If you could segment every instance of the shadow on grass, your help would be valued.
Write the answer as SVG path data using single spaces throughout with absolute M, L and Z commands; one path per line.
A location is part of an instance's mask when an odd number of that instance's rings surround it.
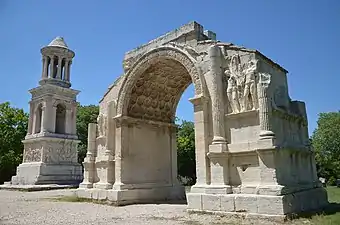
M 326 206 L 320 209 L 312 211 L 295 214 L 289 216 L 289 219 L 293 219 L 302 218 L 311 219 L 316 216 L 325 215 L 332 215 L 337 213 L 340 212 L 340 203 L 332 202 Z

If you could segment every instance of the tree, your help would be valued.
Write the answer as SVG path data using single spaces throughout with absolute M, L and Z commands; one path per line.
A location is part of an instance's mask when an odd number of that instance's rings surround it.
M 326 179 L 330 185 L 334 185 L 337 178 L 340 178 L 340 112 L 332 112 L 328 113 L 320 113 L 317 123 L 317 127 L 313 133 L 312 138 L 312 145 L 315 151 L 318 173 L 319 176 L 326 178 Z
M 77 134 L 80 141 L 81 141 L 78 146 L 78 162 L 81 163 L 83 162 L 86 155 L 87 149 L 88 126 L 89 123 L 96 123 L 97 118 L 99 113 L 99 106 L 93 105 L 82 106 L 78 103 L 77 110 Z
M 189 181 L 183 183 L 190 185 L 194 184 L 196 180 L 196 172 L 195 149 L 195 142 L 194 123 L 187 121 L 183 121 L 179 126 L 178 124 L 177 137 L 177 158 L 178 174 L 180 178 L 184 178 Z
M 28 120 L 28 115 L 21 109 L 11 107 L 9 102 L 5 102 L 0 104 L 0 184 L 11 179 L 11 178 L 16 172 L 16 168 L 22 161 L 23 145 L 21 141 L 23 140 L 27 132 Z

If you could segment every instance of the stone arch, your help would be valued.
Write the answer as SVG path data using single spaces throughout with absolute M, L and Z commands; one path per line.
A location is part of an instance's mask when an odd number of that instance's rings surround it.
M 132 105 L 139 102 L 136 101 L 143 101 L 143 103 L 134 105 L 138 107 L 142 105 L 155 105 L 154 100 L 150 104 L 149 99 L 136 99 L 138 94 L 143 94 L 141 91 L 143 90 L 145 97 L 151 97 L 157 93 L 155 92 L 161 93 L 169 89 L 173 89 L 171 94 L 177 95 L 175 99 L 171 99 L 171 111 L 176 110 L 177 104 L 184 90 L 193 82 L 195 96 L 200 96 L 204 95 L 204 80 L 201 75 L 199 67 L 196 64 L 196 60 L 190 55 L 178 47 L 168 46 L 161 46 L 163 47 L 156 48 L 146 53 L 136 61 L 128 72 L 122 85 L 119 96 L 117 106 L 117 114 L 131 116 L 131 112 L 136 112 Z M 165 75 L 169 74 L 170 70 L 175 70 L 179 76 L 172 76 L 176 82 L 174 82 L 168 77 L 166 77 L 163 86 L 161 81 L 151 81 L 149 73 L 155 71 L 160 71 L 160 69 L 165 69 Z M 141 113 L 148 112 L 151 110 L 142 109 Z M 181 77 L 185 80 L 180 80 L 181 72 L 184 76 Z M 169 99 L 168 95 L 163 101 Z M 153 115 L 157 118 L 160 115 Z M 174 93 L 177 89 L 179 93 Z M 161 100 L 158 104 L 162 104 Z M 178 84 L 177 88 L 174 86 Z
M 195 132 L 195 139 L 200 141 L 195 150 L 200 152 L 199 161 L 205 160 L 205 145 L 201 140 L 206 140 L 205 123 L 203 113 L 207 112 L 201 100 L 205 97 L 205 86 L 204 79 L 195 59 L 185 51 L 177 47 L 171 46 L 162 46 L 149 51 L 137 60 L 125 76 L 118 96 L 115 137 L 115 181 L 112 189 L 119 190 L 130 190 L 134 196 L 138 188 L 138 198 L 145 198 L 150 200 L 163 199 L 177 199 L 185 196 L 184 188 L 177 181 L 177 156 L 176 127 L 174 123 L 174 119 L 178 102 L 186 88 L 193 82 L 195 97 L 191 99 L 195 109 L 195 128 L 199 132 Z M 124 200 L 126 192 L 117 191 L 120 199 Z M 156 190 L 159 195 L 151 194 Z
M 66 106 L 60 103 L 56 105 L 56 111 L 55 128 L 55 133 L 62 134 L 66 133 L 65 132 L 66 122 Z

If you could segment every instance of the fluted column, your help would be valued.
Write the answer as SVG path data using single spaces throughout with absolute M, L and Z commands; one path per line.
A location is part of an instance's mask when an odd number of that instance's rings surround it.
M 62 77 L 62 60 L 63 60 L 60 56 L 58 60 L 58 65 L 57 76 L 56 77 L 57 79 L 61 79 Z
M 275 135 L 272 131 L 270 116 L 271 116 L 271 107 L 270 100 L 268 95 L 268 91 L 271 81 L 271 75 L 266 73 L 260 73 L 259 76 L 260 79 L 258 85 L 259 110 L 260 130 L 260 139 L 264 139 L 273 138 Z
M 210 160 L 210 169 L 211 173 L 210 178 L 210 185 L 205 189 L 205 193 L 214 194 L 226 194 L 231 193 L 231 188 L 229 184 L 229 170 L 227 142 L 225 138 L 225 129 L 224 100 L 223 81 L 222 77 L 223 73 L 222 68 L 222 54 L 221 49 L 217 46 L 211 46 L 208 51 L 209 63 L 209 72 L 205 76 L 209 92 L 210 93 L 213 130 L 213 138 L 212 143 L 209 147 L 209 151 L 207 154 Z
M 54 57 L 51 57 L 50 64 L 50 76 L 49 74 L 50 78 L 55 78 L 53 77 L 55 72 Z
M 211 46 L 208 51 L 210 72 L 206 78 L 207 79 L 210 95 L 212 106 L 212 112 L 213 134 L 213 144 L 218 143 L 225 143 L 226 141 L 225 137 L 224 120 L 224 103 L 223 99 L 222 74 L 221 63 L 222 65 L 221 57 L 222 57 L 220 48 L 217 46 Z

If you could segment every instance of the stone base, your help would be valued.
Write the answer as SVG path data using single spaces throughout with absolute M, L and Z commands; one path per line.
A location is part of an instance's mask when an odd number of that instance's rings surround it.
M 216 194 L 196 193 L 187 193 L 188 211 L 193 212 L 208 212 L 232 214 L 237 214 L 241 213 L 245 214 L 263 216 L 286 216 L 290 214 L 316 210 L 325 207 L 328 203 L 326 190 L 322 188 L 316 188 L 290 194 L 277 196 L 250 194 L 224 194 L 220 195 Z
M 39 185 L 13 185 L 9 182 L 5 182 L 5 184 L 1 185 L 0 186 L 0 190 L 8 190 L 25 191 L 29 192 L 34 191 L 43 191 L 47 190 L 64 189 L 76 188 L 79 186 L 77 185 L 59 185 L 55 184 Z
M 149 203 L 162 202 L 185 202 L 185 188 L 182 186 L 171 186 L 167 187 L 159 187 L 143 189 L 118 190 L 109 189 L 108 190 L 92 188 L 86 189 L 88 188 L 78 188 L 76 192 L 78 197 L 82 198 L 86 198 L 96 200 L 106 200 L 118 206 L 132 204 L 140 204 L 144 203 L 145 204 Z
M 72 164 L 73 163 L 61 164 L 47 164 L 40 162 L 34 162 L 32 163 L 24 163 L 20 164 L 17 168 L 17 175 L 12 177 L 11 182 L 12 185 L 35 185 L 48 184 L 69 185 L 78 185 L 82 180 L 82 166 L 76 163 Z

